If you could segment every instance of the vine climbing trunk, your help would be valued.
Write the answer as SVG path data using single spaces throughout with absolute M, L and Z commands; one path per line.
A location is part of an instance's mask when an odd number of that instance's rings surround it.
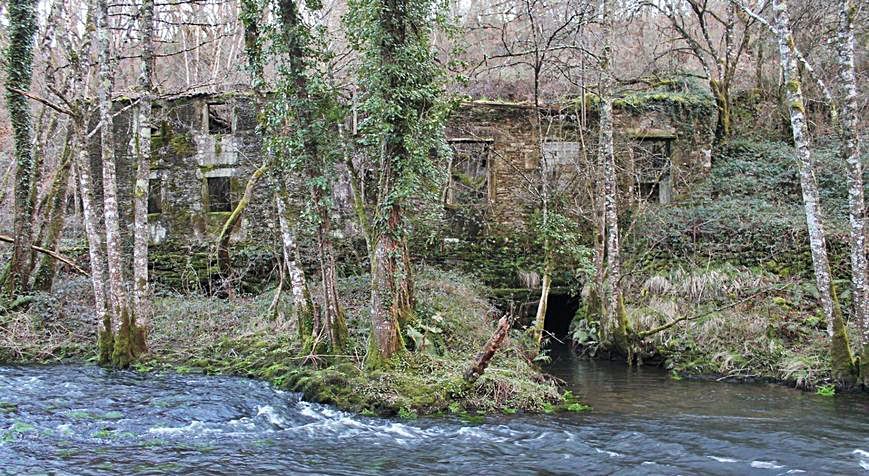
M 369 363 L 374 364 L 380 359 L 387 359 L 405 347 L 400 332 L 400 323 L 404 319 L 403 314 L 408 311 L 403 306 L 401 292 L 401 268 L 398 261 L 401 251 L 401 242 L 395 235 L 400 232 L 401 213 L 399 204 L 393 204 L 387 208 L 385 217 L 378 217 L 377 221 L 384 221 L 376 235 L 372 262 L 371 295 L 372 341 L 376 348 L 369 349 Z M 382 185 L 380 193 L 389 193 L 390 187 Z M 391 171 L 387 170 L 386 177 L 391 177 Z
M 348 13 L 345 18 L 351 42 L 360 54 L 360 83 L 364 88 L 366 97 L 362 104 L 367 117 L 363 124 L 366 143 L 371 145 L 372 158 L 376 158 L 378 175 L 376 198 L 370 225 L 371 283 L 371 336 L 366 358 L 366 365 L 375 366 L 404 349 L 402 327 L 415 320 L 412 266 L 408 246 L 408 228 L 403 214 L 409 197 L 419 197 L 420 185 L 432 179 L 431 153 L 443 145 L 443 120 L 447 109 L 442 101 L 444 75 L 436 60 L 432 46 L 432 27 L 439 23 L 438 4 L 429 0 L 350 0 Z
M 818 189 L 814 173 L 814 164 L 809 147 L 803 97 L 797 66 L 794 41 L 791 31 L 787 0 L 773 0 L 773 7 L 775 18 L 775 28 L 778 41 L 793 139 L 796 150 L 804 208 L 815 275 L 819 298 L 826 319 L 832 347 L 831 356 L 834 375 L 838 378 L 846 378 L 850 372 L 853 361 L 842 314 L 831 278 L 831 272 L 828 258 Z
M 607 262 L 609 282 L 605 289 L 606 301 L 606 325 L 613 327 L 613 338 L 616 349 L 630 357 L 631 351 L 628 340 L 629 325 L 624 305 L 621 287 L 620 246 L 618 216 L 618 186 L 613 141 L 612 86 L 611 71 L 613 26 L 612 21 L 612 0 L 603 0 L 603 45 L 600 59 L 601 81 L 601 95 L 599 129 L 599 159 L 604 177 L 604 212 L 606 227 L 606 242 Z
M 150 233 L 148 223 L 148 209 L 150 166 L 152 151 L 151 129 L 153 124 L 152 107 L 154 96 L 152 77 L 155 59 L 154 46 L 154 0 L 143 0 L 140 12 L 140 26 L 142 46 L 139 81 L 140 94 L 138 106 L 136 148 L 136 165 L 135 188 L 133 196 L 134 228 L 133 269 L 133 291 L 135 314 L 143 333 L 147 331 L 151 312 L 148 267 L 148 248 Z
M 30 106 L 26 97 L 19 92 L 29 90 L 31 85 L 33 60 L 33 47 L 37 25 L 36 20 L 36 0 L 14 0 L 7 4 L 9 26 L 8 33 L 8 44 L 5 55 L 6 89 L 6 102 L 13 133 L 15 168 L 13 215 L 14 243 L 4 286 L 5 293 L 9 298 L 28 294 L 29 277 L 31 269 L 34 198 L 32 191 L 36 169 L 33 152 Z
M 857 325 L 860 333 L 861 361 L 860 375 L 864 386 L 869 386 L 869 304 L 867 304 L 867 266 L 865 224 L 866 214 L 863 177 L 863 165 L 861 159 L 861 138 L 859 110 L 860 97 L 857 84 L 855 66 L 855 39 L 853 26 L 856 7 L 851 0 L 839 0 L 839 19 L 837 35 L 837 58 L 839 66 L 839 96 L 842 104 L 840 131 L 842 146 L 841 153 L 847 165 L 848 175 L 850 239 L 851 252 L 853 320 Z
M 70 127 L 67 133 L 62 153 L 59 167 L 52 182 L 45 200 L 45 211 L 43 220 L 46 224 L 44 239 L 40 240 L 43 244 L 43 248 L 58 252 L 58 244 L 63 230 L 65 218 L 65 206 L 69 197 L 71 169 L 73 152 L 72 146 L 74 127 Z M 46 292 L 51 290 L 56 270 L 56 260 L 50 256 L 43 254 L 34 272 L 33 289 Z
M 107 264 L 110 302 L 110 326 L 104 330 L 104 339 L 112 339 L 111 362 L 100 362 L 121 368 L 127 368 L 144 349 L 144 337 L 137 325 L 133 311 L 130 307 L 128 292 L 124 276 L 121 242 L 116 165 L 112 110 L 112 94 L 113 86 L 111 46 L 109 28 L 108 0 L 96 0 L 96 25 L 95 32 L 97 41 L 99 62 L 97 89 L 100 119 L 100 132 L 103 186 L 103 208 L 105 227 Z
M 331 235 L 331 211 L 328 200 L 331 189 L 331 178 L 326 175 L 332 167 L 327 157 L 331 155 L 329 140 L 325 135 L 334 131 L 323 131 L 316 127 L 318 117 L 332 106 L 328 91 L 312 83 L 309 77 L 312 68 L 308 62 L 312 57 L 308 43 L 310 33 L 301 18 L 298 4 L 292 0 L 281 0 L 279 4 L 283 30 L 282 36 L 287 48 L 289 68 L 287 74 L 298 100 L 289 103 L 296 121 L 294 129 L 301 137 L 302 158 L 305 164 L 303 171 L 306 177 L 315 220 L 317 245 L 321 280 L 322 313 L 319 321 L 315 320 L 317 335 L 315 344 L 319 342 L 321 333 L 327 341 L 327 346 L 332 352 L 339 353 L 344 349 L 347 339 L 347 330 L 344 312 L 339 300 L 336 277 L 336 263 Z M 318 321 L 323 327 L 317 326 Z

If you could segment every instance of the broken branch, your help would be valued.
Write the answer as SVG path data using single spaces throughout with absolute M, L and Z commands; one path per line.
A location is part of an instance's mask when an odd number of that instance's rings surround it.
M 31 245 L 31 248 L 35 251 L 45 254 L 72 267 L 75 271 L 85 276 L 89 276 L 89 273 L 79 266 L 69 258 L 53 251 L 36 245 Z M 10 243 L 14 243 L 14 238 L 10 236 L 0 234 L 0 241 Z
M 474 362 L 464 374 L 464 378 L 467 383 L 473 383 L 484 373 L 494 355 L 503 344 L 509 334 L 510 324 L 506 315 L 499 320 L 497 328 L 486 344 L 481 352 L 476 355 Z

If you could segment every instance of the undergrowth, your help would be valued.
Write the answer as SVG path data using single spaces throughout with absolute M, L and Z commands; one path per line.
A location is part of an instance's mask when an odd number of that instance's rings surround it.
M 471 278 L 426 267 L 417 277 L 417 318 L 409 324 L 405 338 L 418 351 L 401 353 L 376 371 L 363 366 L 370 322 L 368 311 L 368 284 L 365 277 L 353 276 L 340 281 L 339 286 L 346 310 L 351 343 L 346 355 L 303 355 L 290 322 L 269 317 L 273 294 L 225 299 L 186 294 L 156 296 L 148 339 L 149 355 L 135 367 L 140 371 L 170 370 L 240 375 L 268 380 L 280 388 L 302 392 L 306 398 L 356 412 L 408 416 L 447 412 L 462 414 L 526 411 L 541 412 L 578 403 L 564 399 L 553 379 L 544 375 L 526 360 L 521 338 L 512 339 L 498 352 L 484 375 L 472 385 L 465 384 L 462 374 L 494 330 L 493 310 Z M 59 288 L 51 295 L 39 295 L 32 310 L 4 318 L 4 325 L 16 328 L 15 337 L 0 342 L 0 361 L 7 363 L 75 361 L 95 360 L 95 324 L 89 321 L 87 280 L 71 279 L 68 293 Z

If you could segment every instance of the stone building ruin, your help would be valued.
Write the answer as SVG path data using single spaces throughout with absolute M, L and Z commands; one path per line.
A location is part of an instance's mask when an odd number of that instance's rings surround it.
M 152 248 L 171 257 L 151 259 L 154 267 L 173 268 L 173 260 L 202 255 L 200 266 L 212 266 L 206 255 L 242 194 L 249 178 L 262 164 L 262 142 L 256 131 L 256 113 L 253 95 L 244 91 L 220 94 L 195 94 L 154 103 L 153 149 L 148 206 Z M 587 175 L 597 155 L 595 104 L 548 105 L 537 111 L 529 104 L 478 100 L 461 103 L 447 123 L 447 138 L 453 152 L 447 160 L 449 182 L 443 193 L 445 209 L 469 205 L 479 207 L 488 221 L 518 228 L 536 205 L 529 191 L 540 183 L 541 150 L 553 172 L 547 180 L 558 193 L 586 197 L 596 178 Z M 617 159 L 622 169 L 621 189 L 629 199 L 664 204 L 679 200 L 692 185 L 709 174 L 715 114 L 705 103 L 658 93 L 618 99 L 614 106 Z M 270 184 L 267 177 L 257 183 L 252 201 L 232 235 L 232 241 L 266 250 L 275 239 L 277 227 Z M 120 200 L 131 200 L 135 169 L 132 140 L 135 115 L 129 110 L 115 117 Z M 352 214 L 349 179 L 337 176 L 335 190 L 336 233 L 353 233 Z M 99 143 L 90 144 L 95 170 L 100 166 Z

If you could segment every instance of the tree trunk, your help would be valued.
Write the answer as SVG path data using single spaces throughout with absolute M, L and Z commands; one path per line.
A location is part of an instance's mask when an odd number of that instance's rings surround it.
M 118 201 L 118 191 L 115 160 L 112 109 L 112 75 L 110 35 L 108 21 L 108 0 L 97 0 L 96 21 L 95 30 L 99 53 L 98 84 L 97 88 L 101 125 L 100 129 L 103 184 L 103 195 L 109 292 L 111 299 L 111 330 L 114 340 L 111 356 L 111 362 L 101 362 L 125 369 L 144 349 L 144 336 L 136 325 L 135 316 L 130 308 L 123 268 Z
M 321 273 L 321 281 L 323 305 L 322 320 L 325 332 L 329 336 L 330 350 L 334 353 L 342 352 L 347 342 L 348 334 L 343 307 L 341 305 L 338 297 L 336 277 L 336 267 L 333 244 L 331 237 L 331 228 L 330 209 L 323 203 L 322 190 L 316 185 L 311 185 L 311 198 L 317 212 L 317 232 L 318 254 Z
M 337 290 L 335 257 L 331 235 L 331 210 L 325 201 L 331 191 L 331 178 L 328 173 L 334 169 L 329 159 L 328 138 L 322 136 L 323 132 L 313 130 L 323 107 L 329 103 L 329 93 L 312 89 L 308 76 L 311 72 L 305 61 L 312 56 L 308 48 L 308 33 L 300 15 L 298 6 L 294 0 L 281 0 L 279 4 L 281 19 L 283 23 L 283 36 L 289 57 L 288 75 L 292 81 L 296 95 L 301 99 L 291 103 L 297 123 L 294 128 L 304 134 L 302 140 L 304 168 L 315 218 L 317 246 L 321 277 L 322 305 L 322 315 L 320 320 L 314 320 L 317 341 L 322 333 L 328 340 L 328 349 L 334 353 L 341 352 L 346 345 L 347 330 L 343 308 L 340 304 Z
M 88 245 L 92 285 L 93 289 L 99 348 L 99 361 L 103 363 L 110 363 L 113 341 L 110 315 L 108 311 L 105 287 L 106 264 L 98 218 L 99 211 L 95 208 L 96 204 L 94 200 L 90 160 L 87 148 L 87 134 L 86 123 L 83 118 L 75 118 L 75 124 L 75 171 L 79 184 L 79 189 L 83 212 L 83 218 Z
M 229 280 L 232 271 L 229 250 L 230 241 L 234 228 L 238 225 L 245 210 L 253 197 L 254 188 L 261 177 L 265 174 L 268 169 L 268 165 L 263 163 L 251 176 L 246 184 L 242 197 L 222 227 L 217 240 L 218 267 L 222 276 L 224 289 L 231 294 L 233 293 L 232 285 Z
M 542 283 L 540 297 L 538 303 L 533 330 L 533 335 L 536 351 L 540 352 L 551 285 L 552 263 L 552 255 L 549 224 L 549 217 L 550 181 L 551 175 L 549 158 L 545 154 L 543 143 L 544 139 L 541 114 L 539 106 L 539 92 L 535 86 L 535 114 L 537 133 L 537 146 L 541 167 L 541 200 L 542 222 L 540 231 L 543 235 L 543 254 Z M 539 70 L 535 70 L 535 78 L 539 77 Z M 538 84 L 537 78 L 534 85 Z
M 854 54 L 855 48 L 855 40 L 853 26 L 855 7 L 850 0 L 840 0 L 837 48 L 840 80 L 841 120 L 840 131 L 842 143 L 842 155 L 848 167 L 850 239 L 851 251 L 853 316 L 860 332 L 860 344 L 862 348 L 860 374 L 864 385 L 869 387 L 869 305 L 867 305 L 867 268 L 865 226 L 865 206 L 859 118 L 859 96 L 856 79 Z
M 786 0 L 774 0 L 773 4 L 779 48 L 785 83 L 792 133 L 797 156 L 803 200 L 812 258 L 820 300 L 827 323 L 828 334 L 832 337 L 832 363 L 834 374 L 837 378 L 843 378 L 847 376 L 853 363 L 844 322 L 831 280 L 831 273 L 827 252 L 818 190 L 813 170 L 814 166 L 809 147 L 803 98 L 794 51 L 794 40 L 791 32 Z
M 11 2 L 7 5 L 9 18 L 8 45 L 6 49 L 6 100 L 13 133 L 15 168 L 13 219 L 14 239 L 12 254 L 4 286 L 5 294 L 11 298 L 28 293 L 29 276 L 31 269 L 31 253 L 34 200 L 32 189 L 36 172 L 32 146 L 32 129 L 29 103 L 27 98 L 12 90 L 28 91 L 31 86 L 34 38 L 36 31 L 36 2 L 32 0 L 21 0 Z
M 372 288 L 371 301 L 372 334 L 366 359 L 368 366 L 377 366 L 384 360 L 390 358 L 397 352 L 405 348 L 400 332 L 400 322 L 404 319 L 403 315 L 410 310 L 403 309 L 400 293 L 401 270 L 397 258 L 401 252 L 401 242 L 394 237 L 399 232 L 401 216 L 399 204 L 392 204 L 388 210 L 388 214 L 385 218 L 386 226 L 377 232 L 372 260 L 371 283 Z M 391 190 L 387 187 L 381 187 L 380 194 L 390 194 Z
M 298 251 L 295 234 L 296 227 L 289 210 L 289 203 L 285 186 L 279 185 L 275 197 L 282 240 L 284 265 L 289 276 L 291 293 L 293 297 L 293 320 L 300 337 L 301 342 L 305 343 L 311 340 L 313 331 L 313 321 L 315 317 L 315 310 L 309 293 L 305 276 L 303 271 L 299 264 Z
M 66 204 L 69 196 L 70 186 L 70 173 L 73 153 L 72 146 L 74 128 L 70 126 L 65 142 L 60 165 L 45 200 L 45 210 L 46 236 L 42 242 L 44 248 L 57 252 L 58 244 L 63 230 L 66 211 Z M 56 260 L 47 255 L 43 255 L 35 269 L 33 289 L 41 291 L 51 291 L 56 269 Z
M 620 249 L 618 214 L 618 185 L 613 143 L 612 93 L 612 80 L 610 76 L 612 35 L 611 0 L 604 0 L 603 25 L 604 31 L 603 50 L 601 56 L 601 95 L 599 127 L 599 159 L 604 175 L 604 208 L 606 227 L 606 241 L 609 284 L 605 290 L 607 307 L 606 312 L 606 326 L 614 326 L 614 343 L 617 349 L 630 357 L 630 350 L 627 340 L 629 326 L 624 306 L 621 288 Z
M 150 235 L 148 220 L 148 205 L 151 153 L 151 137 L 153 92 L 152 73 L 154 66 L 154 0 L 143 0 L 140 15 L 140 25 L 142 40 L 141 69 L 139 79 L 140 95 L 138 109 L 138 122 L 136 159 L 137 163 L 135 188 L 133 196 L 134 218 L 133 283 L 134 307 L 139 326 L 146 332 L 151 311 L 148 269 L 148 247 Z
M 730 106 L 731 102 L 729 88 L 726 83 L 715 79 L 710 79 L 710 86 L 716 105 L 718 113 L 718 117 L 716 129 L 716 140 L 722 140 L 731 135 L 732 131 L 732 114 Z

